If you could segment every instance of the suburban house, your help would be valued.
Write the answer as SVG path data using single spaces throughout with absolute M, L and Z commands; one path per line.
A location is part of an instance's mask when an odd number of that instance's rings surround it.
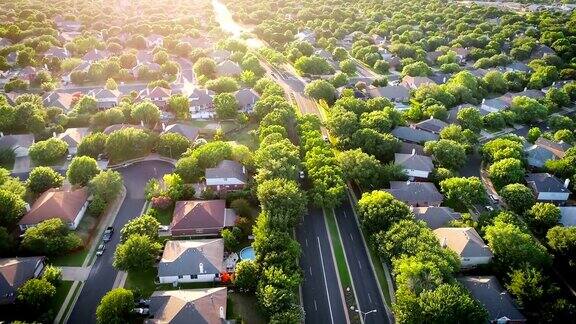
M 568 178 L 563 182 L 556 177 L 548 173 L 531 173 L 526 177 L 526 181 L 534 193 L 535 196 L 538 201 L 552 201 L 561 203 L 567 201 L 571 193 L 568 187 L 570 181 Z
M 372 98 L 383 97 L 388 99 L 394 102 L 408 102 L 410 95 L 410 89 L 402 85 L 390 85 L 383 87 L 369 87 L 368 92 Z
M 522 62 L 516 61 L 512 62 L 512 63 L 505 67 L 506 71 L 518 72 L 531 73 L 532 71 L 532 69 L 526 64 Z
M 165 107 L 172 93 L 171 89 L 162 88 L 157 86 L 152 89 L 147 88 L 142 91 L 140 95 L 141 98 L 146 98 L 160 108 Z
M 399 149 L 398 153 L 407 154 L 411 154 L 414 152 L 419 155 L 425 155 L 423 146 L 418 144 L 405 142 L 401 142 L 400 151 Z
M 415 216 L 415 219 L 423 221 L 433 230 L 443 227 L 448 226 L 449 222 L 460 219 L 462 215 L 448 207 L 441 207 L 431 206 L 429 207 L 410 207 Z
M 35 226 L 43 221 L 54 218 L 59 218 L 73 230 L 77 228 L 86 211 L 88 204 L 89 193 L 87 187 L 83 187 L 76 189 L 71 189 L 53 188 L 46 191 L 36 200 L 28 212 L 22 218 L 18 223 L 22 232 L 29 228 Z
M 561 213 L 561 217 L 559 221 L 559 223 L 566 227 L 571 227 L 576 226 L 576 207 L 572 206 L 568 207 L 559 207 Z
M 303 41 L 309 42 L 309 43 L 314 45 L 316 42 L 316 33 L 313 31 L 309 29 L 305 29 L 303 30 L 298 32 L 295 36 L 298 40 Z
M 432 117 L 430 118 L 422 121 L 418 123 L 414 124 L 414 128 L 420 130 L 426 131 L 435 134 L 439 134 L 443 129 L 449 125 L 445 122 L 439 119 L 436 119 Z
M 97 103 L 97 107 L 100 109 L 104 109 L 111 108 L 118 105 L 122 94 L 119 90 L 111 90 L 104 88 L 98 89 L 92 91 L 91 95 L 96 99 Z
M 10 149 L 14 151 L 16 157 L 23 157 L 28 156 L 29 149 L 32 144 L 34 144 L 34 135 L 32 134 L 5 135 L 1 132 L 0 133 L 0 149 Z
M 77 149 L 81 142 L 84 137 L 90 134 L 90 129 L 86 127 L 84 128 L 67 128 L 64 132 L 59 134 L 57 138 L 62 140 L 68 144 L 68 150 L 69 154 L 75 155 L 77 153 Z
M 438 135 L 430 132 L 410 127 L 403 126 L 399 126 L 392 130 L 391 134 L 403 141 L 415 143 L 420 144 L 425 142 L 434 140 L 438 140 Z
M 237 91 L 236 91 L 234 95 L 238 103 L 241 110 L 247 112 L 252 111 L 253 108 L 256 102 L 260 99 L 260 95 L 254 90 L 250 88 L 244 88 Z
M 540 168 L 544 167 L 546 161 L 558 159 L 564 157 L 566 151 L 571 147 L 569 144 L 562 142 L 554 142 L 550 140 L 540 137 L 536 141 L 533 145 L 529 145 L 525 148 L 525 152 L 527 156 L 527 161 L 529 166 Z
M 531 59 L 541 58 L 547 55 L 556 55 L 556 52 L 551 48 L 546 45 L 540 44 L 538 44 L 533 50 L 531 54 Z
M 429 182 L 394 181 L 390 181 L 390 189 L 384 189 L 397 199 L 411 206 L 419 207 L 438 206 L 443 202 L 443 196 L 437 189 L 433 183 Z
M 177 201 L 176 203 L 170 228 L 172 236 L 217 236 L 223 228 L 233 226 L 236 220 L 236 213 L 231 209 L 226 208 L 226 200 L 201 200 L 199 201 Z
M 216 65 L 216 72 L 218 76 L 232 76 L 230 77 L 241 75 L 242 71 L 241 67 L 236 63 L 230 60 L 226 60 Z
M 156 34 L 152 34 L 146 37 L 146 44 L 148 48 L 152 48 L 163 45 L 163 41 L 164 37 L 161 35 Z
M 123 124 L 114 124 L 116 125 L 111 125 L 105 128 L 103 131 L 104 134 L 109 135 L 114 132 L 117 131 L 128 128 L 131 128 L 145 130 L 145 127 L 141 125 Z
M 488 112 L 498 112 L 507 108 L 510 106 L 510 102 L 508 100 L 504 100 L 505 99 L 501 97 L 490 99 L 483 99 L 481 105 L 481 109 Z
M 87 62 L 91 62 L 90 63 L 107 58 L 111 54 L 108 52 L 103 50 L 93 49 L 85 54 L 82 59 Z
M 425 59 L 429 65 L 435 65 L 438 58 L 444 54 L 442 51 L 430 51 L 432 52 L 427 52 L 425 56 Z
M 188 96 L 189 101 L 190 105 L 190 111 L 194 112 L 213 108 L 213 98 L 216 93 L 210 90 L 204 89 L 194 88 L 192 92 Z
M 161 70 L 161 66 L 158 64 L 154 62 L 141 62 L 130 70 L 132 74 L 135 79 L 144 78 L 151 73 L 159 72 Z
M 224 263 L 224 242 L 222 238 L 216 239 L 190 240 L 171 240 L 167 241 L 164 248 L 162 257 L 158 265 L 158 281 L 161 283 L 169 283 L 206 282 L 213 282 L 219 280 L 220 273 L 224 271 L 223 261 Z
M 468 48 L 460 47 L 450 49 L 456 53 L 456 57 L 459 59 L 460 63 L 461 64 L 465 63 L 468 57 L 470 52 Z
M 213 59 L 218 63 L 223 62 L 229 59 L 231 55 L 231 52 L 221 49 L 216 49 L 209 54 L 209 57 Z
M 63 93 L 52 91 L 46 95 L 43 99 L 43 103 L 45 107 L 56 107 L 61 109 L 65 112 L 69 111 L 72 107 L 72 103 L 74 100 L 74 94 L 67 93 Z
M 182 324 L 196 323 L 215 324 L 221 324 L 226 323 L 227 287 L 218 287 L 216 288 L 191 289 L 156 291 L 151 295 L 149 308 L 150 318 L 144 320 L 144 324 L 155 324 L 159 323 Z
M 56 57 L 54 58 L 63 59 L 68 58 L 70 55 L 68 51 L 65 48 L 61 47 L 52 46 L 46 51 L 43 54 L 44 57 L 49 58 Z
M 26 66 L 26 67 L 18 71 L 18 77 L 21 79 L 31 82 L 35 79 L 39 71 L 35 68 L 31 66 Z
M 495 276 L 466 276 L 457 278 L 457 279 L 486 310 L 489 316 L 488 322 L 493 323 L 525 323 L 526 319 L 518 309 L 513 299 L 509 294 L 500 284 Z
M 434 170 L 434 165 L 431 158 L 427 156 L 423 155 L 416 154 L 415 148 L 411 154 L 395 153 L 395 164 L 402 166 L 405 172 L 409 177 L 418 178 L 428 178 L 429 174 Z
M 474 228 L 471 227 L 465 228 L 442 227 L 434 230 L 433 231 L 443 248 L 448 248 L 456 253 L 460 258 L 462 268 L 472 268 L 484 264 L 488 264 L 492 259 L 493 255 L 491 251 Z
M 40 256 L 36 257 L 21 257 L 0 259 L 0 305 L 13 304 L 16 300 L 17 294 L 17 290 L 28 280 L 40 277 L 45 267 L 45 257 Z
M 243 189 L 247 183 L 247 177 L 246 168 L 241 163 L 230 160 L 223 160 L 214 168 L 207 168 L 205 172 L 205 180 L 207 186 L 217 191 L 229 191 Z
M 191 142 L 193 143 L 198 138 L 200 129 L 187 124 L 179 123 L 173 123 L 175 124 L 170 124 L 166 126 L 166 125 L 162 124 L 163 129 L 162 133 L 176 133 L 181 135 L 185 137 Z
M 416 76 L 416 77 L 409 76 L 405 76 L 402 80 L 401 85 L 402 85 L 410 89 L 414 90 L 425 84 L 437 84 L 433 80 L 427 77 Z

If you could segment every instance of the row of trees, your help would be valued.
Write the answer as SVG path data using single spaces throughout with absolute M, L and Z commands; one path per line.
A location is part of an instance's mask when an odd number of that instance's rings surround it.
M 295 120 L 293 107 L 286 103 L 284 98 L 279 96 L 278 85 L 269 81 L 268 84 L 260 89 L 262 97 L 269 105 L 263 105 L 258 109 L 260 118 L 262 118 L 258 132 L 261 140 L 259 149 L 254 153 L 254 162 L 257 169 L 256 182 L 257 194 L 262 210 L 253 229 L 254 239 L 253 245 L 256 255 L 255 261 L 242 261 L 236 266 L 235 283 L 241 289 L 256 292 L 259 307 L 264 315 L 273 323 L 298 323 L 302 321 L 303 315 L 297 301 L 297 289 L 302 279 L 297 261 L 300 256 L 300 246 L 292 237 L 292 230 L 306 211 L 307 201 L 305 193 L 300 189 L 297 180 L 301 165 L 298 149 L 286 136 L 293 127 Z

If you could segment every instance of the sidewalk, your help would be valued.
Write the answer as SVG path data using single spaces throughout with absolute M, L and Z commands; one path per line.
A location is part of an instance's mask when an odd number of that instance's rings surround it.
M 59 268 L 62 270 L 62 279 L 65 281 L 84 281 L 88 278 L 91 268 L 91 266 L 85 267 L 71 267 L 63 266 Z

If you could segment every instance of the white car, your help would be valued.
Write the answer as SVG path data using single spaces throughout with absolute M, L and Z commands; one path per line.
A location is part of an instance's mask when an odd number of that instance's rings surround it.
M 304 179 L 305 178 L 305 174 L 304 171 L 300 171 L 299 174 L 300 179 Z
M 103 243 L 99 245 L 96 252 L 96 256 L 100 256 L 103 255 L 104 252 L 106 248 L 104 243 Z

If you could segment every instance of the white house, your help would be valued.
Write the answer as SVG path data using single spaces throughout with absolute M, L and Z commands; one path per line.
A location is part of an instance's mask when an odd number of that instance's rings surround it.
M 415 150 L 410 154 L 395 153 L 395 164 L 402 166 L 409 177 L 420 178 L 428 178 L 429 174 L 433 171 L 434 167 L 431 157 L 416 154 Z
M 52 188 L 43 193 L 34 203 L 26 215 L 20 220 L 18 224 L 21 230 L 24 231 L 28 228 L 35 226 L 43 221 L 54 218 L 59 218 L 73 230 L 77 228 L 85 213 L 89 203 L 88 199 L 89 195 L 87 187 L 83 187 L 78 189 L 68 189 Z
M 173 240 L 167 241 L 164 250 L 161 261 L 158 265 L 158 281 L 161 283 L 178 283 L 201 282 L 209 282 L 218 281 L 221 273 L 224 269 L 223 260 L 224 262 L 224 242 L 222 238 L 216 239 L 186 240 Z
M 460 258 L 462 268 L 473 268 L 479 265 L 491 263 L 493 255 L 491 251 L 474 228 L 470 227 L 466 228 L 458 228 L 442 227 L 433 231 L 443 248 L 448 248 L 455 252 Z

